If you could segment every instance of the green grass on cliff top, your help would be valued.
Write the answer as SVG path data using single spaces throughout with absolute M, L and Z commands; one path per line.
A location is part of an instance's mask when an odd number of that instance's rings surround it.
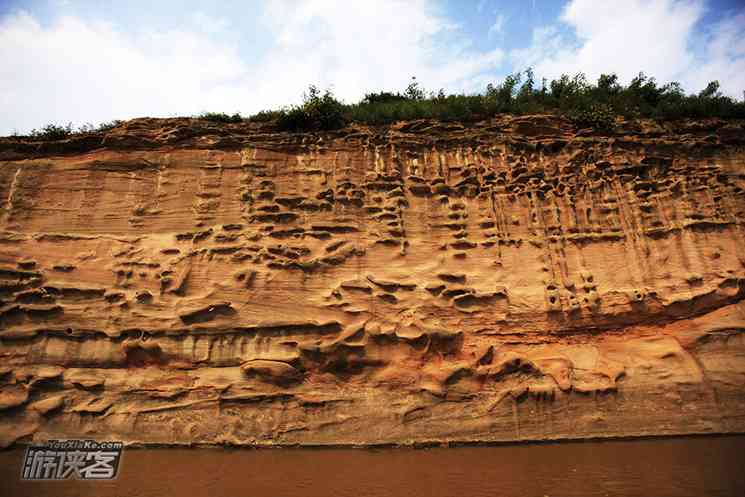
M 601 75 L 597 82 L 589 82 L 582 72 L 572 77 L 564 75 L 549 82 L 544 78 L 540 85 L 535 82 L 532 69 L 507 76 L 499 85 L 489 84 L 482 94 L 446 94 L 442 89 L 438 92 L 426 92 L 414 78 L 403 92 L 386 92 L 368 93 L 360 102 L 349 104 L 339 101 L 329 89 L 322 92 L 312 84 L 304 95 L 302 104 L 275 110 L 263 111 L 245 118 L 239 114 L 205 113 L 194 117 L 220 123 L 230 123 L 272 121 L 281 131 L 312 131 L 338 129 L 352 123 L 380 125 L 406 120 L 425 118 L 459 121 L 473 121 L 491 117 L 501 113 L 523 114 L 542 113 L 553 113 L 566 116 L 578 126 L 604 130 L 612 130 L 616 117 L 668 119 L 687 118 L 745 118 L 745 91 L 743 102 L 721 94 L 718 81 L 711 82 L 699 93 L 686 95 L 679 83 L 673 82 L 662 85 L 641 73 L 626 86 L 620 84 L 616 75 Z M 71 123 L 66 126 L 48 125 L 22 138 L 43 139 L 61 139 L 73 134 L 108 130 L 120 122 L 115 121 L 95 127 L 90 124 L 74 130 Z

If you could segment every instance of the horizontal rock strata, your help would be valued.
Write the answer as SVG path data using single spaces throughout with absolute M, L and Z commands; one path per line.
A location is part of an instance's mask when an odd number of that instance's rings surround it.
M 613 134 L 597 134 L 552 116 L 505 116 L 474 124 L 417 121 L 379 128 L 358 126 L 330 133 L 286 134 L 264 124 L 215 125 L 188 119 L 137 119 L 109 131 L 57 142 L 27 143 L 0 138 L 0 445 L 50 438 L 110 438 L 130 443 L 274 445 L 279 444 L 402 444 L 459 441 L 504 441 L 745 431 L 745 131 L 740 121 L 622 122 Z

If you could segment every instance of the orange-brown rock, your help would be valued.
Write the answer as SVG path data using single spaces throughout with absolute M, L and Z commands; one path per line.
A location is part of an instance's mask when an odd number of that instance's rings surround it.
M 458 441 L 502 441 L 745 431 L 745 132 L 742 121 L 620 122 L 613 135 L 581 130 L 555 116 L 502 116 L 489 121 L 467 124 L 418 121 L 377 128 L 357 126 L 330 133 L 280 134 L 269 124 L 214 124 L 190 119 L 136 119 L 107 132 L 40 144 L 0 138 L 0 445 L 52 437 L 115 439 L 130 443 L 303 444 L 401 444 Z

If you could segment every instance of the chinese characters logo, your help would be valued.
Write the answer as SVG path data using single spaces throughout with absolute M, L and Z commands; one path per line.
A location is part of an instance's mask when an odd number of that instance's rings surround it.
M 59 480 L 73 478 L 92 480 L 112 479 L 116 477 L 121 457 L 122 442 L 99 442 L 91 440 L 51 440 L 41 443 L 32 445 L 26 451 L 22 472 L 22 479 L 29 480 Z

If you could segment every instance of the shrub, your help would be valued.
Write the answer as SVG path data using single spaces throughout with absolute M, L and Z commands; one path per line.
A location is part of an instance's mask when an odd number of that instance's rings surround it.
M 635 102 L 638 105 L 644 106 L 647 111 L 654 107 L 659 103 L 662 93 L 662 89 L 657 87 L 655 78 L 647 78 L 642 71 L 634 78 L 633 78 L 627 90 L 627 92 Z
M 598 130 L 609 131 L 614 128 L 615 118 L 615 114 L 609 105 L 601 104 L 593 104 L 590 108 L 573 110 L 568 113 L 569 119 L 577 126 L 581 128 L 590 127 Z
M 206 112 L 199 115 L 198 118 L 214 122 L 223 123 L 239 123 L 243 121 L 242 116 L 238 113 L 231 115 L 224 113 Z
M 487 106 L 490 109 L 491 113 L 506 112 L 511 110 L 514 102 L 515 89 L 519 83 L 521 78 L 519 73 L 507 76 L 502 84 L 495 87 L 491 83 L 487 85 L 485 97 Z
M 92 133 L 109 131 L 117 126 L 122 123 L 121 119 L 108 122 L 103 122 L 96 126 L 91 123 L 87 123 L 80 126 L 77 129 L 74 133 L 79 134 Z
M 618 81 L 618 76 L 614 73 L 610 74 L 601 74 L 598 79 L 596 96 L 599 99 L 607 100 L 616 96 L 619 94 L 622 88 Z
M 302 105 L 292 107 L 280 112 L 277 122 L 278 127 L 282 130 L 292 131 L 325 130 L 337 129 L 343 127 L 346 123 L 344 115 L 344 105 L 334 97 L 332 92 L 328 89 L 322 94 L 316 86 L 312 85 L 304 96 Z
M 94 131 L 99 132 L 103 132 L 108 131 L 118 126 L 124 122 L 121 120 L 112 120 L 114 121 L 104 122 L 100 123 L 98 126 Z
M 35 129 L 31 130 L 30 136 L 33 138 L 48 140 L 58 140 L 66 138 L 73 134 L 73 127 L 71 122 L 64 126 L 57 125 L 49 123 L 39 130 Z
M 293 131 L 300 131 L 309 130 L 313 128 L 312 122 L 309 114 L 304 110 L 302 106 L 296 106 L 282 111 L 279 115 L 277 122 L 278 127 L 280 130 Z
M 717 117 L 745 119 L 745 91 L 742 102 L 721 94 L 719 81 L 712 81 L 699 93 L 686 95 L 679 82 L 671 82 L 661 86 L 641 72 L 626 86 L 619 83 L 617 74 L 601 74 L 596 83 L 590 83 L 582 72 L 571 76 L 564 74 L 550 82 L 544 78 L 539 89 L 531 68 L 524 71 L 508 75 L 500 84 L 488 84 L 484 93 L 468 95 L 464 94 L 446 94 L 442 88 L 437 93 L 427 92 L 414 77 L 402 92 L 383 91 L 366 94 L 359 102 L 347 105 L 336 99 L 330 90 L 321 91 L 315 86 L 310 86 L 300 105 L 273 111 L 265 110 L 245 119 L 252 122 L 275 121 L 279 130 L 298 131 L 327 130 L 340 128 L 351 122 L 379 125 L 405 120 L 428 118 L 465 121 L 488 118 L 503 112 L 518 114 L 549 112 L 565 115 L 580 127 L 590 127 L 601 130 L 612 130 L 617 115 L 629 118 L 649 117 L 663 119 Z M 102 132 L 117 126 L 121 121 L 112 121 L 95 127 L 89 123 L 73 131 L 71 123 L 66 126 L 50 124 L 24 137 L 15 135 L 20 139 L 52 140 L 65 138 L 74 133 Z M 221 123 L 242 122 L 241 114 L 203 113 L 199 118 Z
M 626 86 L 621 85 L 616 74 L 602 74 L 594 84 L 588 81 L 584 74 L 564 75 L 549 82 L 544 78 L 540 87 L 536 84 L 533 72 L 530 68 L 521 73 L 510 74 L 499 85 L 488 84 L 485 93 L 476 95 L 454 94 L 446 95 L 444 90 L 426 93 L 414 77 L 403 93 L 386 91 L 366 94 L 360 102 L 346 106 L 334 100 L 334 110 L 342 113 L 341 119 L 335 113 L 334 127 L 343 122 L 356 122 L 378 125 L 403 120 L 434 118 L 445 120 L 471 120 L 487 118 L 502 112 L 520 114 L 544 112 L 552 112 L 566 115 L 578 126 L 612 131 L 617 115 L 623 115 L 629 118 L 652 117 L 664 119 L 686 117 L 745 117 L 745 103 L 720 95 L 718 82 L 712 82 L 699 94 L 686 96 L 679 83 L 674 82 L 659 86 L 655 80 L 640 73 Z M 321 94 L 312 86 L 303 106 L 283 111 L 280 116 L 281 128 L 293 130 L 316 129 L 332 129 L 313 116 L 309 109 L 320 107 Z
M 262 110 L 256 114 L 250 116 L 245 119 L 249 122 L 266 122 L 273 121 L 279 118 L 281 111 Z
M 409 100 L 417 101 L 421 101 L 426 99 L 424 88 L 422 88 L 416 80 L 416 77 L 412 77 L 412 81 L 407 87 L 404 93 L 404 97 Z
M 407 97 L 399 93 L 383 92 L 379 92 L 377 93 L 367 93 L 360 103 L 363 104 L 377 104 L 397 102 L 401 102 L 407 100 Z

